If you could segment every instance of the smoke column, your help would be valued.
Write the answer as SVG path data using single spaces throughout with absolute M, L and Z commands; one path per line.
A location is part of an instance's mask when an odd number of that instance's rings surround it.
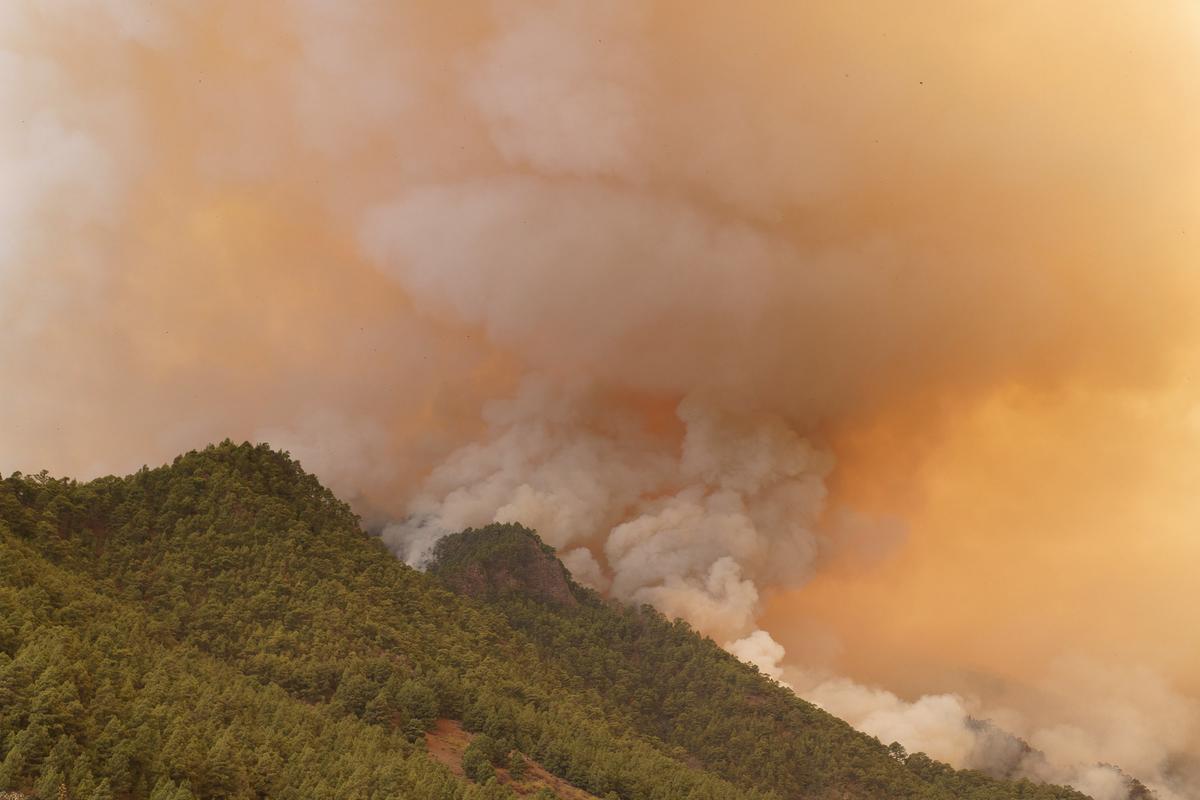
M 443 532 L 499 519 L 535 526 L 583 581 L 624 600 L 654 603 L 863 729 L 958 764 L 1075 783 L 1100 800 L 1125 796 L 1115 762 L 1170 800 L 1200 792 L 1199 617 L 1187 567 L 1199 556 L 1200 400 L 1192 383 L 1200 306 L 1200 11 L 1192 2 L 1124 3 L 806 3 L 546 2 L 383 3 L 15 0 L 0 7 L 0 468 L 88 474 L 127 470 L 228 435 L 285 446 L 355 506 L 401 557 L 417 563 Z M 1006 730 L 1040 751 L 1029 757 Z

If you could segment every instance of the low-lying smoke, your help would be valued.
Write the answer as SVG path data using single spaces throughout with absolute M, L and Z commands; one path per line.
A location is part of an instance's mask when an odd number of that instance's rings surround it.
M 1158 675 L 1146 669 L 1119 669 L 1076 658 L 1058 660 L 1030 691 L 1032 696 L 1019 699 L 1020 710 L 1003 704 L 1019 698 L 994 698 L 990 703 L 956 694 L 930 695 L 908 703 L 890 692 L 868 688 L 846 679 L 790 670 L 788 675 L 806 697 L 884 742 L 900 741 L 910 748 L 952 763 L 1006 777 L 1026 777 L 1076 786 L 1096 800 L 1125 800 L 1141 778 L 1160 800 L 1184 800 L 1192 796 L 1200 763 L 1193 746 L 1200 731 L 1200 703 L 1177 692 Z
M 763 0 L 749 4 L 524 0 L 460 3 L 178 2 L 19 0 L 0 7 L 0 304 L 6 331 L 0 342 L 0 467 L 84 473 L 124 470 L 224 436 L 266 439 L 290 450 L 366 514 L 400 556 L 416 563 L 443 532 L 497 520 L 535 526 L 585 583 L 686 618 L 734 652 L 871 732 L 958 763 L 1073 782 L 1105 800 L 1121 792 L 1108 760 L 1153 784 L 1164 800 L 1196 791 L 1194 706 L 1151 667 L 1177 677 L 1196 665 L 1160 657 L 1142 672 L 1109 671 L 1108 683 L 1051 682 L 1040 691 L 1055 702 L 1003 697 L 993 683 L 912 702 L 838 678 L 811 679 L 777 642 L 802 624 L 785 606 L 815 576 L 869 576 L 898 552 L 933 573 L 965 569 L 954 547 L 934 547 L 911 500 L 942 485 L 920 465 L 964 416 L 1000 395 L 1177 397 L 1180 358 L 1196 351 L 1196 210 L 1200 195 L 1200 14 L 1190 2 L 1090 3 L 1086 12 L 1038 3 L 801 4 Z M 1025 740 L 1046 760 L 1024 764 L 1005 735 L 970 721 L 983 715 Z M 1018 656 L 1000 655 L 994 675 L 1029 680 Z M 1076 496 L 1070 474 L 1044 474 L 1053 496 Z M 1097 527 L 1098 548 L 1124 541 L 1122 526 Z M 1025 567 L 1020 556 L 991 566 L 1010 579 Z M 1083 698 L 1104 698 L 1115 717 L 1097 716 Z M 951 528 L 973 531 L 980 522 L 964 509 Z M 1137 737 L 1113 733 L 1133 720 Z

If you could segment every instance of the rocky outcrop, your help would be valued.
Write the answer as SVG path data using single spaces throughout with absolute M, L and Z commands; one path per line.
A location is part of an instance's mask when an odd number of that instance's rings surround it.
M 470 529 L 444 538 L 436 547 L 430 570 L 455 592 L 478 598 L 487 598 L 517 593 L 540 601 L 569 606 L 577 605 L 576 587 L 568 571 L 557 558 L 553 549 L 542 542 L 533 531 L 516 524 L 495 524 L 479 529 Z

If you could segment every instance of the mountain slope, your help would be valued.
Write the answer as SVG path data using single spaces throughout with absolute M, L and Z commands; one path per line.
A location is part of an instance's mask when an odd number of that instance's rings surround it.
M 544 770 L 598 797 L 631 800 L 813 798 L 1080 798 L 1071 790 L 983 780 L 915 757 L 902 764 L 875 742 L 791 695 L 688 630 L 646 609 L 621 609 L 574 585 L 548 549 L 521 528 L 475 532 L 449 541 L 464 545 L 457 560 L 446 558 L 433 577 L 407 568 L 361 531 L 353 514 L 289 457 L 266 448 L 226 443 L 181 457 L 168 466 L 84 484 L 38 476 L 0 480 L 0 787 L 49 797 L 112 798 L 502 798 L 540 785 L 527 780 L 507 786 L 489 776 Z M 425 752 L 425 734 L 440 720 L 457 720 L 475 736 L 461 757 L 466 775 L 458 775 Z M 516 555 L 503 573 L 492 562 Z
M 869 796 L 898 797 L 936 787 L 956 798 L 1081 797 L 1072 790 L 1029 783 L 996 780 L 978 772 L 952 769 L 919 753 L 905 757 L 901 750 L 891 750 L 807 702 L 693 632 L 683 620 L 669 621 L 649 606 L 635 608 L 609 602 L 577 584 L 534 533 L 511 523 L 453 534 L 439 542 L 430 571 L 458 591 L 473 592 L 504 613 L 507 621 L 537 644 L 540 654 L 577 678 L 609 715 L 686 753 L 689 760 L 736 783 L 778 792 L 783 797 L 835 796 L 846 787 L 866 788 Z M 518 587 L 520 577 L 536 576 L 534 586 Z M 548 586 L 546 576 L 559 575 L 560 586 Z

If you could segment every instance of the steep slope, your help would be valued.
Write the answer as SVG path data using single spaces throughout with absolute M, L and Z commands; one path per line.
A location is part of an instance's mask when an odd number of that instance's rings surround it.
M 83 484 L 37 476 L 0 480 L 0 787 L 49 797 L 126 798 L 503 798 L 514 791 L 490 776 L 541 769 L 598 797 L 631 800 L 812 798 L 1079 798 L 1069 790 L 990 781 L 914 757 L 901 764 L 880 745 L 791 695 L 687 629 L 646 609 L 620 609 L 575 585 L 549 549 L 519 527 L 469 533 L 446 540 L 436 577 L 403 566 L 361 530 L 353 514 L 291 459 L 265 447 L 225 444 L 182 456 L 169 466 Z M 472 737 L 460 776 L 425 752 L 425 732 L 456 719 Z M 566 783 L 513 782 L 524 790 Z
M 352 513 L 286 456 L 267 449 L 227 444 L 182 457 L 168 467 L 82 484 L 39 477 L 0 480 L 0 788 L 19 788 L 57 797 L 56 779 L 72 797 L 366 797 L 465 798 L 509 796 L 507 790 L 457 779 L 405 740 L 418 741 L 439 716 L 462 719 L 468 728 L 520 749 L 595 794 L 645 798 L 704 797 L 737 799 L 758 797 L 670 758 L 662 748 L 591 713 L 588 700 L 566 686 L 567 678 L 488 607 L 461 599 L 402 564 L 361 531 Z
M 503 585 L 504 591 L 482 591 L 513 627 L 529 636 L 545 659 L 555 662 L 589 688 L 610 717 L 652 735 L 685 754 L 687 759 L 739 784 L 777 791 L 783 797 L 837 796 L 849 787 L 880 797 L 899 797 L 936 787 L 956 798 L 1079 798 L 1073 790 L 1030 783 L 995 780 L 978 772 L 954 770 L 919 753 L 910 755 L 888 748 L 807 702 L 698 635 L 683 621 L 668 621 L 651 607 L 632 608 L 609 602 L 572 582 L 551 551 L 532 531 L 510 524 L 465 531 L 440 541 L 430 571 L 458 591 Z M 524 592 L 514 583 L 521 574 L 539 576 Z M 561 574 L 557 584 L 548 589 L 544 576 Z M 569 602 L 557 598 L 569 592 Z

